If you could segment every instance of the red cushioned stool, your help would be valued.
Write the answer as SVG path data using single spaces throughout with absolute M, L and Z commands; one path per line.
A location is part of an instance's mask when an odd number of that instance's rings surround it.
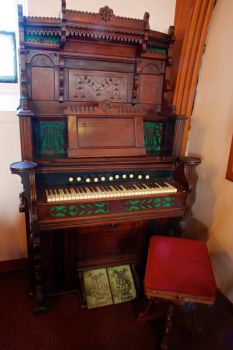
M 204 242 L 187 239 L 153 236 L 150 241 L 148 253 L 145 278 L 144 283 L 144 291 L 145 295 L 148 299 L 148 306 L 144 313 L 149 313 L 149 308 L 154 301 L 154 298 L 162 298 L 171 301 L 168 311 L 164 338 L 161 344 L 161 349 L 168 349 L 168 338 L 170 334 L 173 310 L 174 304 L 183 304 L 187 302 L 199 303 L 203 304 L 212 305 L 215 300 L 217 292 L 216 284 L 206 244 Z

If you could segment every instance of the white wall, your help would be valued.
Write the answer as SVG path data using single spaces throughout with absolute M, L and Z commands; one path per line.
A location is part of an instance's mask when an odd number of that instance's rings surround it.
M 22 189 L 19 176 L 10 174 L 9 166 L 12 162 L 21 160 L 18 118 L 14 111 L 19 102 L 17 96 L 18 90 L 14 88 L 14 93 L 7 88 L 0 90 L 0 148 L 1 152 L 0 163 L 0 261 L 4 260 L 20 258 L 26 256 L 26 246 L 24 220 L 24 214 L 19 214 L 18 209 L 19 202 L 18 197 Z M 173 22 L 175 7 L 175 0 L 148 0 L 136 3 L 132 0 L 125 1 L 119 0 L 116 2 L 112 0 L 94 0 L 79 1 L 75 0 L 67 1 L 67 8 L 72 9 L 78 9 L 88 11 L 98 12 L 99 8 L 105 5 L 111 7 L 116 15 L 121 15 L 127 17 L 143 18 L 144 12 L 147 11 L 151 13 L 151 28 L 155 30 L 166 31 Z M 57 17 L 60 11 L 61 4 L 60 0 L 29 0 L 28 9 L 29 15 L 40 16 L 48 16 Z M 1 95 L 4 90 L 5 95 Z
M 168 31 L 169 26 L 174 24 L 175 0 L 146 0 L 142 1 L 126 0 L 87 0 L 83 1 L 71 0 L 66 0 L 66 5 L 67 9 L 71 9 L 92 12 L 98 12 L 100 8 L 106 5 L 113 9 L 115 15 L 142 19 L 146 11 L 150 13 L 150 25 L 151 29 L 166 32 Z M 50 16 L 57 17 L 60 12 L 61 6 L 61 0 L 29 0 L 29 15 L 34 16 Z
M 6 112 L 0 112 L 0 148 L 1 152 L 0 163 L 0 239 L 0 261 L 2 260 L 13 259 L 26 256 L 26 242 L 25 238 L 24 215 L 18 213 L 19 199 L 18 201 L 19 194 L 22 190 L 22 186 L 19 177 L 10 173 L 10 165 L 12 162 L 20 160 L 21 156 L 20 151 L 20 140 L 19 133 L 18 118 L 14 112 Z
M 227 165 L 233 128 L 233 50 L 230 38 L 233 38 L 233 0 L 218 0 L 210 26 L 207 42 L 206 51 L 204 56 L 200 74 L 193 114 L 189 142 L 189 153 L 199 155 L 202 159 L 202 163 L 197 170 L 199 176 L 196 197 L 196 201 L 193 208 L 193 214 L 199 221 L 209 227 L 209 234 L 208 244 L 214 266 L 218 284 L 221 289 L 233 302 L 233 183 L 225 179 Z

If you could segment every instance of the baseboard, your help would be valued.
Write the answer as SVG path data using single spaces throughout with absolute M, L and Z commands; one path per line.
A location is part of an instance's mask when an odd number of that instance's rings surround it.
M 22 258 L 20 259 L 14 259 L 10 260 L 0 261 L 0 274 L 4 274 L 6 273 L 18 271 L 23 270 L 25 270 L 28 262 L 28 259 L 26 258 Z

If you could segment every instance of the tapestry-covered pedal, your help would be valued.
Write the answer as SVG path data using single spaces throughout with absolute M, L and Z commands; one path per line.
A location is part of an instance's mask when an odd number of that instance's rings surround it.
M 137 294 L 133 276 L 130 265 L 119 265 L 121 266 L 116 266 L 104 268 L 89 270 L 79 273 L 79 277 L 81 278 L 82 292 L 82 300 L 85 300 L 88 309 L 117 304 L 129 301 L 136 298 Z

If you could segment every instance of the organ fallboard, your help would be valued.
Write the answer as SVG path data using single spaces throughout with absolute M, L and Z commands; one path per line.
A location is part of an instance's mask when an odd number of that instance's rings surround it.
M 46 305 L 46 295 L 67 291 L 76 291 L 78 287 L 77 274 L 82 270 L 128 263 L 134 266 L 139 279 L 143 279 L 148 239 L 151 234 L 180 234 L 179 223 L 191 204 L 192 170 L 200 161 L 196 158 L 179 156 L 185 117 L 176 115 L 171 103 L 172 93 L 170 86 L 172 70 L 172 49 L 174 40 L 172 28 L 165 34 L 151 30 L 149 24 L 149 14 L 145 13 L 142 20 L 116 16 L 108 6 L 102 7 L 97 14 L 66 9 L 66 2 L 62 0 L 60 18 L 23 17 L 22 6 L 18 7 L 19 22 L 20 104 L 18 111 L 20 127 L 22 161 L 11 164 L 11 172 L 21 176 L 23 188 L 20 198 L 20 210 L 25 212 L 27 241 L 30 270 L 30 286 L 33 297 L 35 311 L 43 310 Z

